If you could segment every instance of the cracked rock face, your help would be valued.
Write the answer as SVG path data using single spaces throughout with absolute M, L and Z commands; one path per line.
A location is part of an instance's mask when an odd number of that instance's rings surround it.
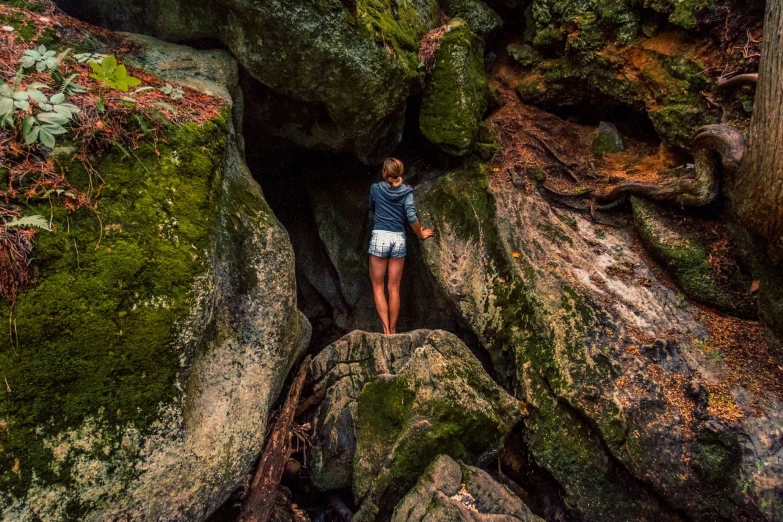
M 395 507 L 391 522 L 543 522 L 543 519 L 533 515 L 525 504 L 502 485 L 498 483 L 487 473 L 480 469 L 457 462 L 446 455 L 440 455 L 424 472 L 413 489 Z
M 710 341 L 710 332 L 696 309 L 678 299 L 675 292 L 661 283 L 633 247 L 632 237 L 622 229 L 597 229 L 587 218 L 552 207 L 534 190 L 524 191 L 503 180 L 489 180 L 482 165 L 470 165 L 445 173 L 415 189 L 422 222 L 436 226 L 435 238 L 425 243 L 425 258 L 433 276 L 452 298 L 451 305 L 467 320 L 492 357 L 498 377 L 531 407 L 525 421 L 529 448 L 538 465 L 546 468 L 563 487 L 568 508 L 587 519 L 612 520 L 646 519 L 679 520 L 682 513 L 695 520 L 740 519 L 778 520 L 783 509 L 780 458 L 783 447 L 770 442 L 781 433 L 783 425 L 778 398 L 763 387 L 753 391 L 729 378 L 728 368 L 719 360 L 710 360 L 699 346 Z
M 442 453 L 473 463 L 487 463 L 522 415 L 522 406 L 493 381 L 463 343 L 453 335 L 443 331 L 420 330 L 404 334 L 387 336 L 356 331 L 327 347 L 311 363 L 315 391 L 326 388 L 326 396 L 313 415 L 312 477 L 316 486 L 325 491 L 352 487 L 357 504 L 361 506 L 354 520 L 373 520 L 387 516 L 433 458 Z

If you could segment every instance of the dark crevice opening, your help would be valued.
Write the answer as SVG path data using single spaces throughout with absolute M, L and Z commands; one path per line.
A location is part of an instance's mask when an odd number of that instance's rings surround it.
M 380 165 L 367 166 L 345 153 L 304 148 L 278 136 L 269 126 L 266 112 L 249 110 L 245 115 L 244 130 L 247 163 L 263 190 L 266 200 L 289 234 L 295 253 L 298 305 L 312 323 L 314 332 L 309 352 L 314 353 L 352 330 L 382 332 L 373 301 L 368 268 L 367 248 L 372 227 L 368 213 L 368 195 L 370 184 L 380 180 Z M 439 288 L 426 267 L 419 240 L 408 231 L 408 248 L 401 290 L 401 307 L 398 332 L 420 329 L 442 329 L 453 333 L 463 340 L 490 372 L 492 368 L 487 353 Z M 448 167 L 453 161 L 433 150 L 419 134 L 417 123 L 418 108 L 414 100 L 411 104 L 403 139 L 392 155 L 400 158 L 406 165 L 406 182 L 415 184 L 434 168 Z M 246 79 L 247 106 L 257 106 L 258 96 L 273 100 L 275 95 L 254 80 Z
M 630 138 L 634 140 L 652 145 L 659 145 L 661 140 L 652 122 L 646 112 L 638 111 L 631 107 L 606 100 L 596 98 L 574 105 L 545 107 L 548 111 L 564 120 L 582 125 L 597 127 L 601 122 L 605 122 L 614 124 L 623 138 Z

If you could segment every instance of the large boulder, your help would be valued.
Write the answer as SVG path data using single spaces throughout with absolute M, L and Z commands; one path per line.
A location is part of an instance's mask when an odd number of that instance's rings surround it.
M 523 409 L 519 402 L 494 383 L 478 361 L 458 338 L 444 331 L 419 330 L 406 334 L 387 336 L 356 331 L 327 347 L 313 360 L 311 368 L 315 391 L 325 390 L 325 398 L 313 414 L 312 480 L 323 491 L 352 487 L 356 502 L 361 506 L 354 520 L 371 520 L 389 515 L 395 505 L 437 455 L 443 453 L 468 462 L 488 464 L 506 436 L 521 417 Z
M 286 233 L 269 208 L 240 155 L 231 107 L 237 89 L 238 67 L 231 57 L 223 51 L 203 52 L 139 38 L 135 56 L 126 58 L 171 81 L 188 79 L 191 86 L 212 95 L 205 104 L 225 108 L 203 124 L 183 120 L 154 141 L 143 137 L 134 151 L 118 147 L 90 156 L 91 172 L 99 173 L 103 184 L 96 213 L 90 207 L 69 212 L 65 207 L 32 200 L 23 213 L 51 216 L 54 232 L 38 232 L 33 250 L 37 282 L 19 294 L 14 304 L 0 304 L 3 315 L 16 318 L 14 349 L 0 352 L 6 391 L 0 398 L 0 508 L 3 520 L 52 522 L 66 520 L 203 520 L 224 501 L 252 469 L 262 446 L 268 409 L 276 399 L 289 369 L 309 341 L 309 322 L 297 311 L 292 249 Z M 70 150 L 55 151 L 67 181 L 81 191 L 95 180 Z M 57 13 L 55 20 L 70 36 L 84 31 L 66 26 L 68 20 Z
M 483 470 L 456 462 L 446 455 L 441 455 L 428 467 L 419 479 L 416 485 L 395 508 L 391 522 L 542 522 L 544 520 L 532 514 L 522 501 Z
M 435 238 L 425 244 L 425 257 L 431 273 L 492 355 L 496 373 L 530 406 L 525 439 L 533 459 L 561 484 L 568 509 L 591 520 L 679 520 L 678 511 L 695 520 L 779 519 L 783 505 L 779 445 L 772 442 L 783 427 L 780 398 L 775 392 L 777 369 L 764 363 L 746 365 L 745 343 L 759 338 L 758 325 L 747 323 L 737 330 L 728 319 L 715 319 L 678 297 L 676 290 L 664 285 L 634 247 L 633 235 L 622 229 L 599 227 L 579 214 L 552 207 L 538 192 L 515 187 L 501 172 L 488 177 L 484 166 L 470 162 L 465 167 L 442 173 L 416 189 L 422 222 L 435 225 Z M 550 117 L 537 111 L 532 116 L 543 126 Z M 572 124 L 567 133 L 591 132 Z M 501 111 L 519 110 L 509 102 Z M 763 352 L 750 358 L 765 362 Z M 742 376 L 752 372 L 756 384 Z M 763 350 L 763 344 L 753 344 L 753 350 Z
M 432 143 L 446 152 L 456 156 L 465 156 L 471 152 L 479 134 L 479 127 L 485 113 L 489 94 L 483 60 L 484 48 L 483 41 L 477 37 L 466 22 L 458 18 L 452 20 L 445 28 L 445 32 L 440 39 L 434 57 L 434 67 L 427 82 L 423 97 L 419 119 L 419 127 L 423 135 Z

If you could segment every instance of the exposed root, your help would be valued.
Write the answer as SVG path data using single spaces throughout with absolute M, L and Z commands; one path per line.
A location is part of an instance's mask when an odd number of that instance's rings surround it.
M 731 77 L 732 78 L 722 77 L 718 78 L 716 82 L 717 87 L 722 88 L 727 88 L 746 85 L 756 85 L 758 81 L 758 73 L 751 73 L 747 74 L 742 74 Z
M 561 164 L 566 170 L 569 175 L 577 184 L 582 182 L 576 174 L 571 168 L 571 166 L 562 159 L 543 138 L 534 134 L 530 133 L 528 134 L 534 138 L 544 146 L 547 151 L 551 154 L 553 158 Z
M 562 197 L 589 197 L 598 202 L 611 202 L 608 208 L 619 205 L 618 200 L 629 195 L 643 196 L 659 201 L 690 207 L 704 206 L 711 203 L 718 195 L 720 183 L 718 158 L 725 174 L 733 175 L 739 167 L 744 151 L 744 138 L 739 130 L 725 125 L 709 125 L 701 128 L 694 137 L 692 150 L 695 160 L 695 167 L 691 175 L 676 177 L 664 182 L 646 182 L 630 181 L 619 184 L 605 191 L 588 190 L 572 193 L 567 193 L 544 186 L 547 191 Z

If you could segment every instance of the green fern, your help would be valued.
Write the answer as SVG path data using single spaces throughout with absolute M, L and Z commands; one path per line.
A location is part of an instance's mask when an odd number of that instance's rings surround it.
M 15 218 L 10 221 L 5 222 L 4 225 L 7 228 L 35 228 L 48 231 L 52 231 L 48 221 L 41 215 L 32 215 L 19 218 Z

